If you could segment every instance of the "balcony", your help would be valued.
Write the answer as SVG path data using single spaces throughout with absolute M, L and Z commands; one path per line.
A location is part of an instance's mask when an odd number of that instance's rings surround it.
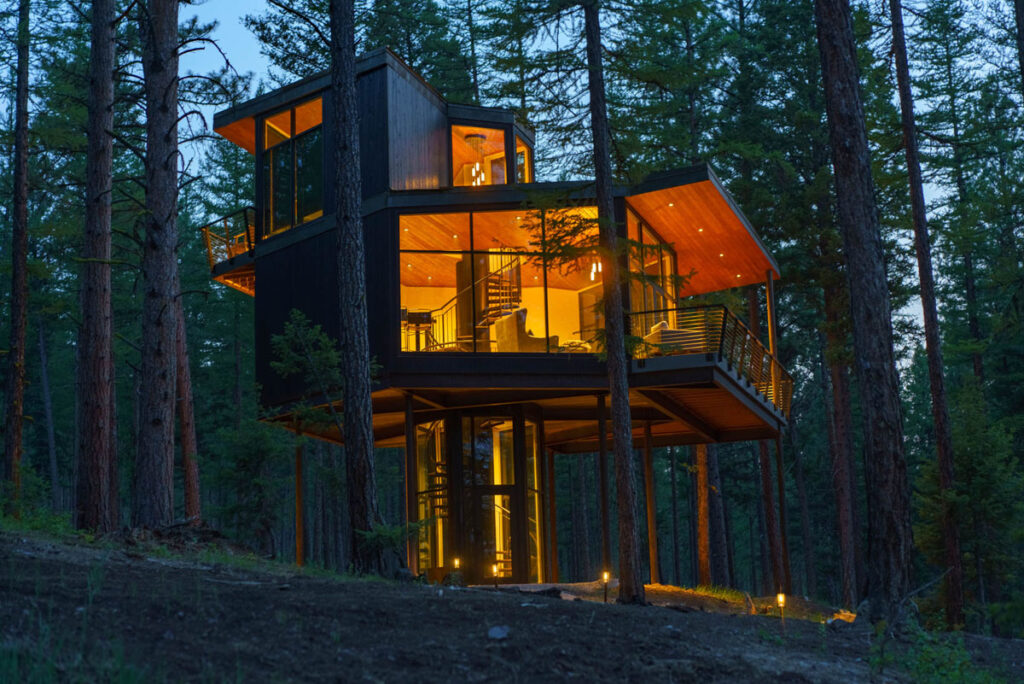
M 717 356 L 785 416 L 789 416 L 793 391 L 793 378 L 769 352 L 743 322 L 723 306 L 701 306 L 697 307 L 665 309 L 631 313 L 630 318 L 631 335 L 639 339 L 633 355 L 638 359 L 699 354 Z
M 247 207 L 208 224 L 201 228 L 212 278 L 243 293 L 254 296 L 255 290 L 255 272 L 253 263 L 249 257 L 255 245 L 255 208 Z

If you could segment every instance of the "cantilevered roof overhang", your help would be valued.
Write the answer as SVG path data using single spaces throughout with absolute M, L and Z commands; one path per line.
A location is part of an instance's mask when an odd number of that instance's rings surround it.
M 764 283 L 769 277 L 777 280 L 780 276 L 779 267 L 759 238 L 751 225 L 707 164 L 654 175 L 628 190 L 624 200 L 676 251 L 679 275 L 693 274 L 681 289 L 682 296 L 693 296 L 740 286 Z

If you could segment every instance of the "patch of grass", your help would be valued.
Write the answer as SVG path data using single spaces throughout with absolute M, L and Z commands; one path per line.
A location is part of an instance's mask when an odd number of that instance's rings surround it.
M 71 512 L 57 513 L 42 509 L 25 512 L 19 519 L 12 516 L 4 516 L 0 521 L 0 529 L 11 532 L 24 534 L 33 533 L 39 533 L 62 540 L 81 539 L 84 535 L 72 527 Z
M 974 665 L 960 634 L 950 635 L 938 634 L 918 628 L 914 634 L 912 647 L 906 660 L 908 670 L 914 682 L 921 684 L 997 684 L 1003 680 Z
M 693 592 L 706 596 L 723 600 L 731 603 L 744 604 L 746 596 L 744 592 L 731 588 L 727 587 L 700 585 L 693 589 Z

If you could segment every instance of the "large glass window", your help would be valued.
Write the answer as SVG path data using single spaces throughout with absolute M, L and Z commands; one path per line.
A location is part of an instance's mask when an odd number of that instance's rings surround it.
M 323 216 L 323 172 L 322 99 L 317 98 L 300 104 L 295 107 L 266 117 L 263 121 L 263 144 L 261 174 L 263 193 L 263 235 L 272 235 Z
M 631 242 L 630 259 L 630 283 L 631 305 L 634 321 L 634 333 L 648 339 L 660 339 L 659 333 L 665 329 L 672 330 L 676 325 L 675 313 L 676 303 L 676 271 L 674 250 L 666 243 L 635 213 L 631 209 L 627 211 L 627 231 Z
M 452 182 L 454 186 L 476 186 L 502 184 L 506 183 L 506 167 L 505 134 L 503 130 L 483 127 L 452 125 Z
M 518 136 L 516 136 L 516 183 L 532 183 L 534 182 L 532 149 Z
M 402 215 L 399 224 L 402 351 L 499 352 L 539 353 L 596 351 L 595 336 L 604 323 L 598 305 L 601 300 L 601 264 L 587 246 L 569 255 L 562 250 L 543 250 L 545 227 L 549 220 L 553 231 L 560 236 L 564 225 L 572 220 L 583 233 L 582 245 L 596 244 L 596 210 L 589 208 L 542 212 L 517 210 L 464 213 Z

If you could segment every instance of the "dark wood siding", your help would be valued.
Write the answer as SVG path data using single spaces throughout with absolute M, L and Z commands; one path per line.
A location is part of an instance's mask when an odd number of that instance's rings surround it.
M 385 114 L 388 108 L 387 91 L 388 73 L 393 70 L 384 66 L 360 75 L 358 80 L 360 129 L 360 144 L 363 197 L 369 197 L 388 191 L 388 162 L 387 155 L 383 153 L 388 143 L 387 118 Z
M 336 234 L 334 230 L 327 230 L 294 244 L 259 256 L 256 261 L 255 332 L 255 354 L 256 378 L 262 389 L 263 406 L 274 406 L 296 400 L 302 393 L 302 379 L 297 377 L 283 379 L 270 368 L 272 359 L 271 336 L 281 333 L 292 309 L 299 309 L 314 323 L 322 326 L 327 335 L 334 339 L 338 338 L 338 300 Z
M 448 122 L 445 102 L 420 80 L 406 70 L 388 69 L 388 105 L 386 118 L 388 125 L 388 156 L 390 160 L 390 188 L 396 190 L 435 189 L 448 185 Z M 375 116 L 385 119 L 379 112 Z

